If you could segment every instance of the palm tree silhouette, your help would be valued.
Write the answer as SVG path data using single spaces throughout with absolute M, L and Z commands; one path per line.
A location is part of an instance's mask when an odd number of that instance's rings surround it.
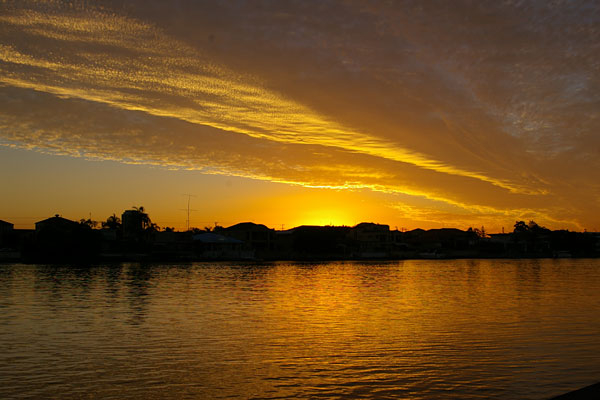
M 154 229 L 158 228 L 158 226 L 152 222 L 149 216 L 145 211 L 143 206 L 138 206 L 140 207 L 133 206 L 132 208 L 139 213 L 142 224 L 142 226 L 144 230 L 149 229 L 149 228 Z
M 121 219 L 113 213 L 113 215 L 109 216 L 105 222 L 102 222 L 102 227 L 105 228 L 113 229 L 117 229 L 121 227 Z

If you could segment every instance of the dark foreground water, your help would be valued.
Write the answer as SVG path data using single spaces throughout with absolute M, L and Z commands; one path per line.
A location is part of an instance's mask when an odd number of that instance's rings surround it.
M 20 398 L 185 399 L 282 398 L 542 399 L 600 381 L 600 260 L 562 260 L 482 260 L 410 261 L 383 263 L 268 264 L 264 265 L 214 264 L 143 265 L 133 264 L 87 267 L 31 265 L 0 265 L 0 399 Z

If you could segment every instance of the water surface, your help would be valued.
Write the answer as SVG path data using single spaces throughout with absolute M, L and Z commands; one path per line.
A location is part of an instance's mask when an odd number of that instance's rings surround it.
M 0 264 L 0 398 L 76 398 L 131 399 L 196 398 L 200 399 L 267 398 L 544 399 L 600 380 L 600 260 L 449 260 L 360 263 L 189 264 L 151 265 L 129 264 L 86 267 Z

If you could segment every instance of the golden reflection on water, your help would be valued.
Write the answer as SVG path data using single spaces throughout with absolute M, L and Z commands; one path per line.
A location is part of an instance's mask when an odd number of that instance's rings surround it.
M 89 396 L 105 398 L 435 398 L 504 398 L 541 399 L 594 382 L 600 372 L 597 339 L 600 323 L 594 315 L 600 305 L 600 262 L 596 260 L 440 260 L 379 263 L 355 263 L 234 265 L 228 264 L 145 265 L 130 264 L 81 268 L 44 266 L 0 265 L 0 398 Z

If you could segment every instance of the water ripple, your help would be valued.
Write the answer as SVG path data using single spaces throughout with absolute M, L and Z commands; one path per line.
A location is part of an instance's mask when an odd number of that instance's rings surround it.
M 284 399 L 288 398 L 369 399 L 401 398 L 420 399 L 542 399 L 595 381 L 600 374 L 598 347 L 600 294 L 600 260 L 454 260 L 450 261 L 412 261 L 385 263 L 267 264 L 106 265 L 85 268 L 41 265 L 0 265 L 0 398 L 71 398 L 134 399 L 161 398 Z

